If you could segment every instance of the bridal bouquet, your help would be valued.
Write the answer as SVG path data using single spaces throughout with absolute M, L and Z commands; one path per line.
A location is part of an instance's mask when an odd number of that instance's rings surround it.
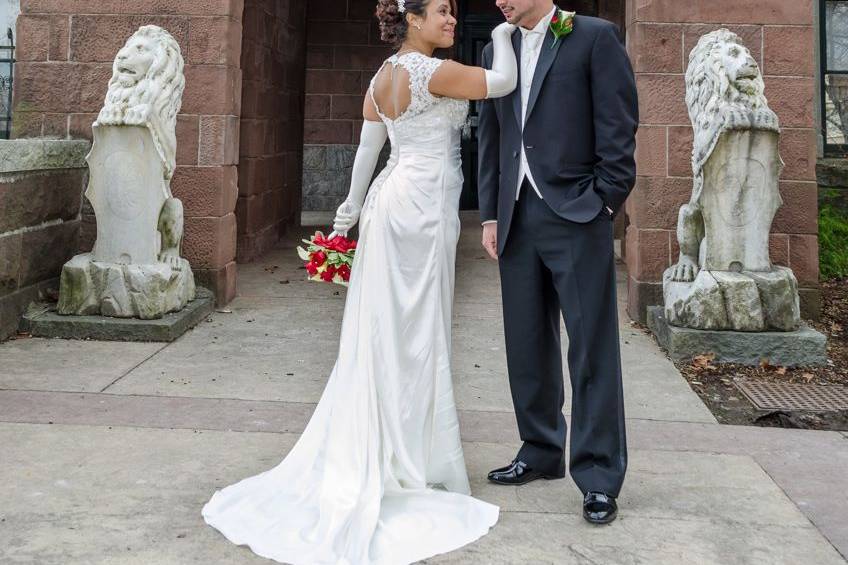
M 350 277 L 353 260 L 357 244 L 356 240 L 350 240 L 343 236 L 337 235 L 331 239 L 324 236 L 322 232 L 318 231 L 308 240 L 302 240 L 307 246 L 297 248 L 298 255 L 303 260 L 310 280 L 318 282 L 329 282 L 347 286 Z

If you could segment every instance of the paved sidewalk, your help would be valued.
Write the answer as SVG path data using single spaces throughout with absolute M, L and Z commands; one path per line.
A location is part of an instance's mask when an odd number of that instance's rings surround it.
M 291 247 L 273 252 L 257 264 L 240 266 L 240 295 L 227 313 L 219 313 L 173 344 L 129 344 L 26 339 L 0 345 L 0 564 L 268 564 L 242 547 L 234 547 L 201 521 L 200 508 L 216 489 L 276 465 L 296 440 L 318 399 L 334 361 L 344 296 L 340 288 L 307 282 Z M 468 216 L 459 252 L 454 329 L 454 379 L 468 466 L 475 495 L 502 506 L 501 522 L 481 541 L 454 553 L 428 560 L 433 563 L 674 564 L 838 564 L 848 552 L 848 434 L 720 426 L 649 337 L 631 326 L 622 310 L 621 325 L 631 463 L 618 521 L 607 527 L 591 527 L 580 518 L 580 496 L 570 479 L 506 488 L 487 484 L 484 473 L 510 459 L 519 445 L 507 384 L 496 266 L 482 257 L 474 216 Z

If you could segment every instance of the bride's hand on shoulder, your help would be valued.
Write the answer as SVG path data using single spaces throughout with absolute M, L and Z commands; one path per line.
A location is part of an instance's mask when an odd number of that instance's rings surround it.
M 479 100 L 503 96 L 513 91 L 517 81 L 517 63 L 510 38 L 516 28 L 514 25 L 504 22 L 492 30 L 493 55 L 492 68 L 487 70 L 481 67 L 464 65 L 454 61 L 444 61 L 430 78 L 429 89 L 432 94 L 456 99 Z
M 492 30 L 492 38 L 494 39 L 500 35 L 505 36 L 511 36 L 514 31 L 516 30 L 516 26 L 507 22 L 503 22 Z

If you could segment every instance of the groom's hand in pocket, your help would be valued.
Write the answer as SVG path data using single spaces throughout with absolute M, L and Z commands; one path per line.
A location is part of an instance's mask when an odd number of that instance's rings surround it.
M 483 224 L 482 240 L 482 244 L 492 260 L 498 261 L 497 244 L 497 222 L 491 222 Z

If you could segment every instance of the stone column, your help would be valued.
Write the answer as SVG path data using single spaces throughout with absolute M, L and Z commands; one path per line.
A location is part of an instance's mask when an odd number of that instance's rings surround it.
M 780 152 L 786 164 L 779 187 L 785 204 L 776 215 L 769 240 L 772 262 L 792 268 L 799 281 L 803 317 L 815 317 L 819 314 L 817 212 L 815 172 L 816 150 L 814 37 L 813 0 L 786 1 L 782 0 L 715 0 L 708 2 L 682 2 L 678 0 L 628 0 L 626 13 L 628 48 L 636 73 L 640 99 L 641 126 L 637 138 L 637 184 L 626 206 L 630 221 L 626 238 L 629 295 L 628 312 L 633 319 L 645 322 L 647 306 L 662 304 L 662 272 L 677 260 L 679 252 L 675 235 L 678 209 L 690 198 L 692 182 L 692 130 L 686 110 L 684 75 L 690 52 L 701 36 L 724 26 L 739 35 L 752 52 L 763 72 L 770 106 L 779 116 L 782 129 Z
M 259 0 L 245 0 L 242 60 L 243 82 L 238 203 L 236 209 L 238 220 L 238 236 L 237 255 L 239 263 L 255 260 L 275 245 L 284 232 L 300 223 L 302 177 L 306 40 L 306 1 L 270 2 Z M 330 5 L 323 7 L 329 13 L 334 13 Z

